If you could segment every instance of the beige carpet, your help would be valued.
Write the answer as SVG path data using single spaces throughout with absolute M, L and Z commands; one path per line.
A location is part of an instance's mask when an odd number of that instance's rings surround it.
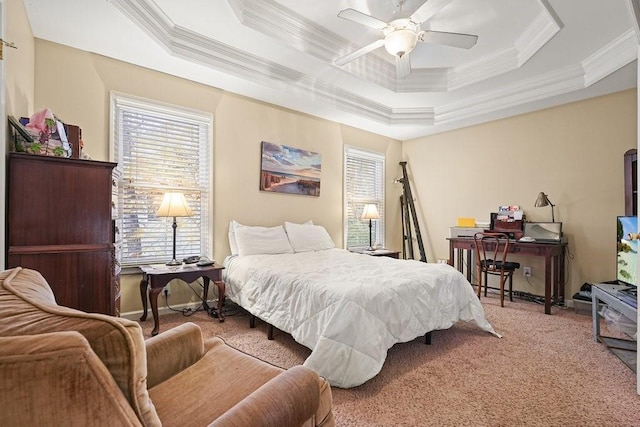
M 503 338 L 499 339 L 480 330 L 472 324 L 460 323 L 448 330 L 433 332 L 433 345 L 427 347 L 420 338 L 408 343 L 398 344 L 391 348 L 381 373 L 363 385 L 352 389 L 333 389 L 335 415 L 338 426 L 640 426 L 640 397 L 636 393 L 636 375 L 601 344 L 592 341 L 591 316 L 577 313 L 570 309 L 552 308 L 552 315 L 543 315 L 544 307 L 535 303 L 516 300 L 501 308 L 496 295 L 482 299 L 488 319 Z M 161 316 L 160 333 L 187 320 L 201 325 L 206 336 L 222 335 L 229 344 L 284 368 L 303 363 L 310 351 L 297 343 L 287 334 L 276 331 L 274 342 L 266 339 L 266 324 L 258 321 L 256 329 L 249 329 L 248 315 L 238 312 L 221 323 L 201 312 L 188 318 L 179 313 Z M 150 334 L 152 319 L 142 323 L 146 337 Z

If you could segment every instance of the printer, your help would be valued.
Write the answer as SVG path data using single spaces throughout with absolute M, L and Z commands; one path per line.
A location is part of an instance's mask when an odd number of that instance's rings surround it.
M 449 228 L 449 238 L 473 238 L 476 233 L 485 231 L 487 227 L 463 227 L 455 226 Z

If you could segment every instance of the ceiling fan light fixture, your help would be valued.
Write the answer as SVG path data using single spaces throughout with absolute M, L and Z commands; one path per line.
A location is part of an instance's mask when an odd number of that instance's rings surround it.
M 386 35 L 384 42 L 384 46 L 388 53 L 392 55 L 401 57 L 406 54 L 412 51 L 416 45 L 418 40 L 418 35 L 413 30 L 400 28 L 393 31 Z

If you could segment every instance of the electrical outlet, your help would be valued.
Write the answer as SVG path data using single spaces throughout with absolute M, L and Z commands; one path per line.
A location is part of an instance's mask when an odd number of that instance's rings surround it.
M 531 267 L 526 266 L 526 267 L 523 268 L 523 273 L 525 277 L 531 277 L 532 273 Z
M 165 296 L 171 295 L 170 287 L 171 286 L 167 285 L 163 288 L 163 295 L 167 295 Z

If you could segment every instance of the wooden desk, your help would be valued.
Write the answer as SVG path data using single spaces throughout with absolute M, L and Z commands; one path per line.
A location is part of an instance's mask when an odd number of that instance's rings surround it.
M 149 299 L 154 320 L 154 328 L 151 333 L 153 337 L 159 333 L 159 323 L 157 299 L 163 288 L 172 280 L 179 279 L 187 283 L 191 283 L 202 277 L 203 281 L 203 286 L 202 303 L 205 310 L 210 311 L 207 301 L 209 284 L 210 280 L 217 286 L 219 294 L 218 293 L 217 315 L 220 322 L 224 322 L 224 317 L 222 311 L 225 295 L 225 285 L 222 279 L 222 270 L 225 268 L 216 264 L 200 267 L 193 264 L 174 267 L 166 266 L 157 266 L 145 265 L 140 267 L 143 272 L 143 278 L 140 283 L 140 291 L 143 308 L 143 314 L 140 320 L 145 321 L 147 317 L 147 303 L 146 292 L 148 287 Z
M 509 241 L 509 253 L 524 255 L 540 256 L 545 258 L 545 314 L 551 314 L 551 304 L 556 302 L 564 305 L 564 294 L 565 290 L 564 275 L 564 253 L 568 242 L 564 241 L 557 243 L 527 242 Z M 473 238 L 448 238 L 449 242 L 449 264 L 455 267 L 454 262 L 457 258 L 457 269 L 463 273 L 463 263 L 461 262 L 463 255 L 463 251 L 467 250 L 467 279 L 471 282 L 472 260 L 471 254 L 475 249 L 475 243 Z M 453 256 L 457 250 L 457 257 Z

